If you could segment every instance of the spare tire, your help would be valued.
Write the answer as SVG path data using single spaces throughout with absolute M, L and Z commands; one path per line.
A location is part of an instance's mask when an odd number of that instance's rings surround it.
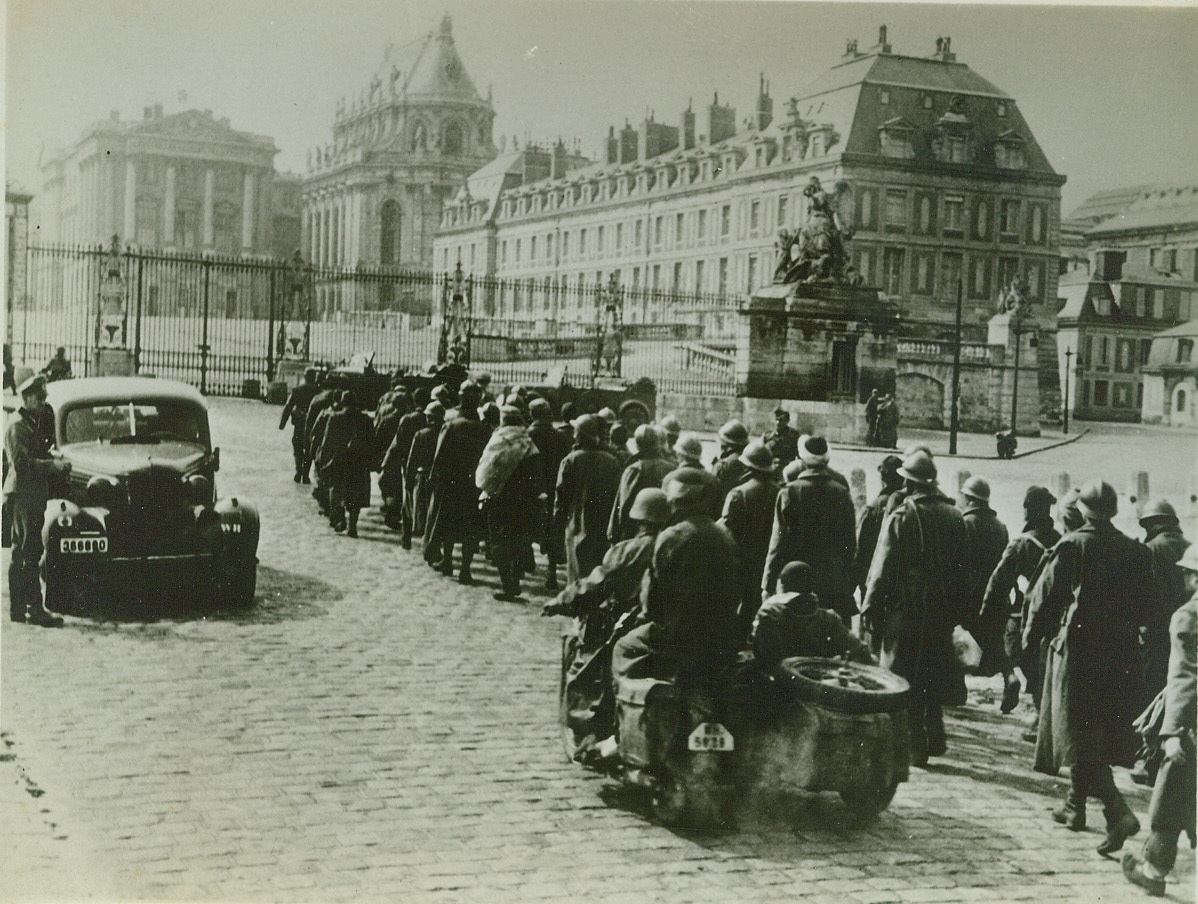
M 838 711 L 850 713 L 878 713 L 891 712 L 906 706 L 910 686 L 904 678 L 882 668 L 839 660 L 808 657 L 793 657 L 782 661 L 778 667 L 778 677 L 796 700 L 815 704 Z

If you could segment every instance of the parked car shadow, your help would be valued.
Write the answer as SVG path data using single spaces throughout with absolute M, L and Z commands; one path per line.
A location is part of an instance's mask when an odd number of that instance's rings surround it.
M 227 604 L 218 599 L 208 599 L 202 592 L 157 596 L 146 595 L 130 599 L 99 599 L 78 601 L 66 615 L 111 623 L 149 623 L 165 621 L 219 621 L 242 625 L 269 624 L 320 617 L 326 614 L 328 605 L 342 598 L 344 594 L 339 588 L 310 576 L 259 565 L 257 572 L 257 586 L 253 604 L 245 606 Z

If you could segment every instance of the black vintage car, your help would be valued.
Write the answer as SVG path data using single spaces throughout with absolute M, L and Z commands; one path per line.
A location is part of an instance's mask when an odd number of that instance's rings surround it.
M 252 604 L 256 587 L 259 517 L 256 508 L 237 498 L 219 500 L 214 486 L 220 451 L 212 447 L 206 400 L 194 387 L 174 381 L 137 377 L 96 377 L 51 383 L 48 400 L 54 409 L 57 454 L 73 465 L 68 478 L 52 491 L 44 527 L 46 606 L 55 611 L 82 615 L 127 606 L 142 611 L 162 603 L 193 600 L 230 605 Z

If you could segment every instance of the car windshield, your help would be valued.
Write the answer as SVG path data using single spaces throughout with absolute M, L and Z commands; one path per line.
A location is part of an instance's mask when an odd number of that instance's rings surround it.
M 204 444 L 204 411 L 193 404 L 173 401 L 131 401 L 118 404 L 101 404 L 73 409 L 66 414 L 64 431 L 66 443 L 101 441 L 125 443 L 151 443 L 173 440 Z

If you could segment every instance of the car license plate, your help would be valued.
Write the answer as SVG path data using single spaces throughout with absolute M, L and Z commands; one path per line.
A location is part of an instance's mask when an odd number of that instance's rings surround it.
M 73 537 L 60 539 L 60 549 L 63 554 L 107 553 L 107 537 Z
M 709 722 L 698 725 L 689 736 L 688 743 L 688 749 L 692 751 L 723 752 L 734 750 L 734 737 L 722 724 Z

